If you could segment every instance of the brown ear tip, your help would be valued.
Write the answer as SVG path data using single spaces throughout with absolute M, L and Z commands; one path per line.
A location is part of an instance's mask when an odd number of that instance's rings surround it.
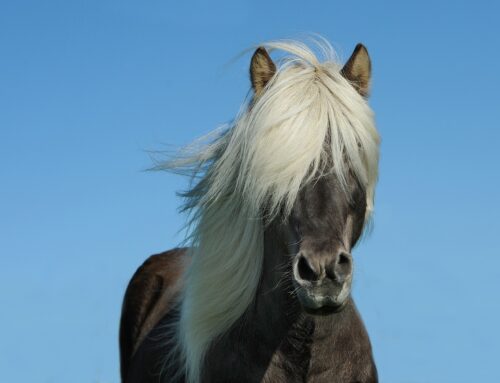
M 260 46 L 255 50 L 255 51 L 252 57 L 253 59 L 256 58 L 261 57 L 263 56 L 267 58 L 269 55 L 267 51 L 264 47 Z
M 362 50 L 363 52 L 364 50 L 367 54 L 368 51 L 365 45 L 361 43 L 358 43 L 355 48 L 354 51 L 356 53 Z

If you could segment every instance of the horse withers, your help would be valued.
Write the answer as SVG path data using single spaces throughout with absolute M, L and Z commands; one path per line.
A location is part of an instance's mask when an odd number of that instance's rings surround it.
M 250 68 L 253 96 L 246 108 L 230 126 L 217 130 L 173 159 L 159 165 L 159 169 L 182 171 L 195 176 L 196 184 L 184 194 L 184 209 L 190 213 L 190 246 L 150 257 L 137 271 L 130 282 L 125 295 L 120 330 L 121 375 L 123 383 L 172 382 L 364 382 L 377 382 L 377 374 L 368 335 L 351 296 L 353 265 L 352 250 L 358 241 L 371 215 L 378 170 L 379 142 L 372 111 L 367 102 L 372 65 L 366 48 L 359 44 L 343 68 L 334 59 L 334 52 L 326 42 L 317 43 L 326 56 L 321 62 L 309 47 L 300 42 L 270 42 L 257 49 L 252 58 Z M 276 66 L 267 51 L 280 50 L 285 53 Z

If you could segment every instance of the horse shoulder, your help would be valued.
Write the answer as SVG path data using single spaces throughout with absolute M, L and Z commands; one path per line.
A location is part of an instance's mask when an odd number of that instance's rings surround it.
M 178 294 L 180 287 L 179 281 L 186 263 L 185 248 L 177 248 L 162 253 L 150 256 L 136 271 L 130 281 L 126 290 L 122 307 L 119 336 L 121 373 L 122 379 L 126 377 L 130 364 L 135 353 L 145 338 L 171 307 L 172 299 Z

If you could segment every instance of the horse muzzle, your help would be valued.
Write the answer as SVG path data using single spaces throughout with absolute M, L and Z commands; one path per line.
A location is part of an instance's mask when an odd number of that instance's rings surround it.
M 336 312 L 342 309 L 350 296 L 352 280 L 353 268 L 352 256 L 348 252 L 340 251 L 334 254 L 325 254 L 301 250 L 294 259 L 293 268 L 294 283 L 298 299 L 305 310 L 315 313 L 318 312 Z

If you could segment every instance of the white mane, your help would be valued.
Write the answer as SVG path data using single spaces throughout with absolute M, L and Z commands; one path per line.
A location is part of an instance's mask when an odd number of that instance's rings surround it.
M 316 175 L 318 171 L 332 171 L 324 168 L 326 158 L 333 158 L 333 170 L 345 186 L 349 168 L 366 189 L 368 213 L 372 210 L 375 184 L 377 179 L 379 137 L 375 127 L 372 111 L 366 101 L 340 73 L 341 67 L 334 59 L 333 49 L 326 43 L 318 44 L 327 59 L 321 63 L 309 48 L 302 43 L 278 41 L 262 45 L 270 50 L 279 49 L 287 54 L 261 96 L 243 111 L 228 129 L 218 130 L 205 138 L 209 142 L 199 147 L 189 147 L 186 154 L 159 166 L 164 169 L 187 171 L 199 177 L 196 185 L 184 195 L 187 199 L 185 208 L 192 213 L 191 255 L 192 261 L 184 277 L 184 290 L 177 336 L 188 382 L 198 382 L 205 354 L 212 341 L 225 332 L 240 318 L 254 298 L 261 273 L 263 254 L 263 207 L 272 217 L 281 212 L 289 213 L 302 185 Z

